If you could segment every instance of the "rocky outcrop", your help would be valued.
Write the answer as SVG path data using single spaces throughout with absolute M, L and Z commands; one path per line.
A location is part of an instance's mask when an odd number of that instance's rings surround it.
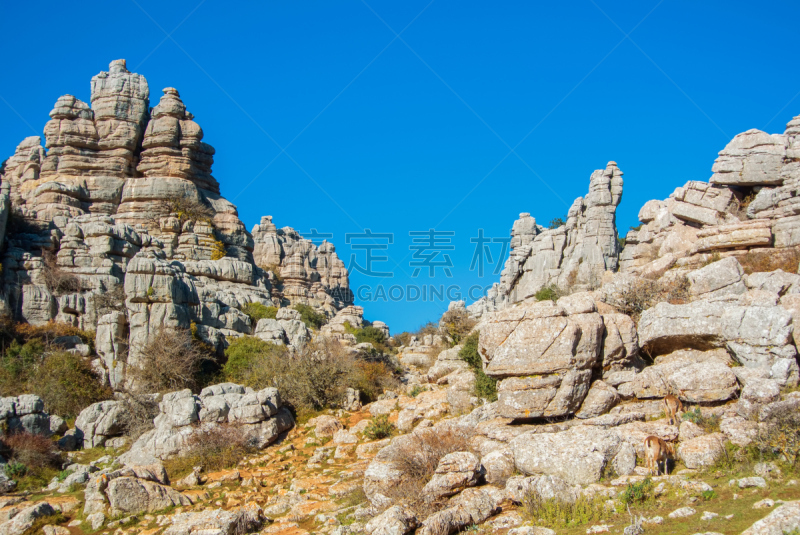
M 556 228 L 547 229 L 537 223 L 529 213 L 522 213 L 513 226 L 511 233 L 511 252 L 503 270 L 499 286 L 488 295 L 467 308 L 475 316 L 533 296 L 543 286 L 554 285 L 566 288 L 593 288 L 598 287 L 605 270 L 617 271 L 619 251 L 615 219 L 616 209 L 622 198 L 622 173 L 615 162 L 609 162 L 605 169 L 593 172 L 590 179 L 589 191 L 586 197 L 576 199 L 569 210 L 565 224 Z
M 480 331 L 479 350 L 485 362 L 486 375 L 502 379 L 498 386 L 498 411 L 503 417 L 524 418 L 562 416 L 576 412 L 588 391 L 593 369 L 599 365 L 604 328 L 603 319 L 596 311 L 595 303 L 589 299 L 578 300 L 566 298 L 556 303 L 550 301 L 528 302 L 486 316 L 476 328 Z
M 295 422 L 289 410 L 285 408 L 276 389 L 268 388 L 257 391 L 230 383 L 223 383 L 203 389 L 198 397 L 188 389 L 164 395 L 159 405 L 159 413 L 154 420 L 155 428 L 141 436 L 120 459 L 128 465 L 147 464 L 179 454 L 187 448 L 190 437 L 199 431 L 212 433 L 222 424 L 232 424 L 247 436 L 250 443 L 259 448 L 263 448 L 275 441 L 281 433 L 291 428 Z
M 203 141 L 204 133 L 175 88 L 165 88 L 157 106 L 149 108 L 150 89 L 144 76 L 127 71 L 125 60 L 117 60 L 91 81 L 91 104 L 69 95 L 58 98 L 45 129 L 44 147 L 39 137 L 25 138 L 0 173 L 0 243 L 7 242 L 3 260 L 0 312 L 37 325 L 53 320 L 98 332 L 96 368 L 111 387 L 124 387 L 127 366 L 140 364 L 141 348 L 159 327 L 187 329 L 194 322 L 198 336 L 221 354 L 230 338 L 253 333 L 256 327 L 240 309 L 250 303 L 286 308 L 298 304 L 308 305 L 330 317 L 353 303 L 346 268 L 328 241 L 317 246 L 287 226 L 278 230 L 268 215 L 248 234 L 233 205 L 221 195 L 220 184 L 212 174 L 214 148 Z M 296 346 L 308 339 L 305 329 L 293 324 L 274 340 Z M 9 214 L 14 214 L 13 225 L 5 232 Z M 116 296 L 111 304 L 105 296 Z
M 41 398 L 35 395 L 26 394 L 21 396 L 0 398 L 0 425 L 4 433 L 24 431 L 30 433 L 48 436 L 64 433 L 67 429 L 65 422 L 62 418 L 47 413 L 44 409 L 44 403 Z

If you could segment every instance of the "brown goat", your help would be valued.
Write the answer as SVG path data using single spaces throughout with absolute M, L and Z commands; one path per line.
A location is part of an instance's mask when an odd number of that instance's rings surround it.
M 651 474 L 660 475 L 660 464 L 663 463 L 664 468 L 663 473 L 666 474 L 668 468 L 667 463 L 669 458 L 674 456 L 674 450 L 673 445 L 656 436 L 648 436 L 644 441 L 644 446 L 646 463 L 646 467 Z
M 666 396 L 663 400 L 665 407 L 665 412 L 669 418 L 670 425 L 675 425 L 679 423 L 678 418 L 679 412 L 681 415 L 684 411 L 683 404 L 679 398 L 671 394 Z

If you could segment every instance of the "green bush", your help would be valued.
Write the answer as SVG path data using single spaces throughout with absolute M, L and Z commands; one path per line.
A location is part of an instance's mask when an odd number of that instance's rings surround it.
M 394 433 L 394 425 L 388 421 L 388 415 L 382 414 L 384 415 L 379 415 L 373 418 L 365 429 L 364 434 L 371 440 L 376 440 L 386 438 L 390 436 Z
M 539 301 L 551 300 L 551 301 L 555 302 L 565 294 L 555 285 L 549 285 L 543 287 L 535 293 L 535 298 Z
M 258 389 L 270 386 L 272 378 L 270 362 L 271 358 L 285 358 L 287 351 L 285 346 L 270 343 L 251 336 L 242 336 L 231 341 L 225 352 L 227 360 L 222 370 L 225 380 Z
M 462 348 L 459 352 L 459 357 L 467 363 L 475 375 L 475 395 L 489 401 L 497 401 L 497 380 L 491 377 L 487 376 L 483 370 L 482 360 L 478 351 L 479 332 L 475 331 L 465 339 Z
M 367 326 L 355 332 L 356 342 L 361 343 L 367 342 L 372 343 L 376 348 L 384 345 L 386 341 L 386 336 L 381 330 L 371 326 Z
M 343 401 L 347 387 L 359 389 L 366 398 L 372 399 L 380 395 L 385 387 L 394 385 L 392 370 L 382 362 L 372 362 L 360 360 L 349 354 L 338 342 L 327 340 L 307 344 L 300 350 L 289 354 L 283 346 L 277 346 L 252 337 L 242 337 L 232 342 L 226 351 L 228 360 L 222 370 L 226 380 L 249 386 L 257 390 L 267 387 L 277 387 L 285 401 L 300 412 L 308 412 L 337 406 Z
M 624 504 L 629 505 L 640 504 L 648 502 L 654 498 L 652 481 L 649 477 L 637 483 L 629 483 L 624 491 L 620 495 L 620 501 Z
M 48 350 L 40 338 L 33 338 L 21 345 L 14 341 L 0 358 L 0 396 L 15 396 L 23 394 L 35 394 L 43 399 L 46 411 L 68 418 L 76 416 L 86 407 L 96 402 L 108 399 L 113 395 L 110 389 L 102 385 L 87 359 L 65 351 L 57 350 Z
M 556 217 L 550 221 L 549 226 L 548 224 L 548 229 L 555 229 L 565 225 L 565 221 L 564 219 L 560 217 Z
M 301 319 L 306 325 L 308 327 L 312 329 L 318 329 L 327 323 L 328 319 L 325 315 L 317 312 L 310 306 L 302 304 L 297 304 L 293 308 L 299 312 L 300 311 Z
M 255 302 L 244 304 L 241 310 L 245 314 L 250 317 L 253 327 L 257 324 L 260 319 L 275 319 L 277 314 L 278 308 L 271 306 L 267 306 L 261 303 Z
M 605 498 L 598 494 L 591 497 L 580 495 L 575 502 L 560 501 L 556 498 L 543 499 L 537 492 L 530 492 L 523 502 L 523 513 L 526 519 L 538 526 L 553 528 L 566 528 L 585 524 L 594 521 L 601 520 L 606 517 Z
M 28 390 L 41 397 L 48 412 L 52 414 L 56 414 L 66 418 L 75 417 L 85 408 L 94 403 L 112 398 L 112 391 L 109 387 L 102 385 L 88 361 L 77 355 L 64 351 L 47 353 L 38 370 L 30 375 L 28 382 Z

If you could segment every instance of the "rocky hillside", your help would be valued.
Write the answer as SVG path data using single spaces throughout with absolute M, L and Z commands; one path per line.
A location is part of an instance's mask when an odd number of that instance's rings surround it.
M 0 380 L 26 376 L 26 392 L 1 399 L 0 534 L 220 534 L 445 535 L 465 532 L 528 535 L 615 533 L 780 535 L 800 532 L 800 375 L 794 320 L 800 317 L 800 234 L 794 230 L 800 217 L 798 117 L 776 136 L 752 130 L 735 137 L 716 159 L 709 182 L 690 181 L 664 201 L 650 201 L 639 211 L 641 225 L 620 239 L 614 217 L 622 196 L 622 173 L 614 161 L 591 175 L 587 197 L 575 199 L 566 221 L 546 228 L 525 212 L 512 226 L 512 250 L 500 280 L 487 297 L 470 305 L 456 301 L 436 324 L 390 337 L 386 324 L 366 322 L 347 288 L 347 273 L 329 243 L 316 247 L 289 228 L 277 229 L 268 216 L 248 234 L 211 175 L 213 151 L 172 87 L 151 111 L 146 81 L 119 61 L 93 79 L 91 107 L 69 96 L 60 98 L 45 129 L 46 150 L 35 137 L 24 140 L 2 171 L 4 212 L 3 307 L 18 323 L 0 328 L 0 336 L 15 336 L 1 357 Z M 185 359 L 197 342 L 217 352 L 225 366 L 210 380 L 143 392 L 130 383 L 135 369 L 169 376 Z M 106 386 L 67 404 L 55 404 L 50 391 L 93 381 L 95 371 Z M 167 349 L 167 359 L 149 360 L 154 340 Z M 192 333 L 185 345 L 173 344 L 179 333 Z

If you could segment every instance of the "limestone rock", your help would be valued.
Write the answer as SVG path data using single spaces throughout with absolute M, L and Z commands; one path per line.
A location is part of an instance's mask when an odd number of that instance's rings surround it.
M 800 528 L 800 502 L 795 501 L 793 502 L 786 502 L 776 508 L 768 515 L 755 523 L 743 532 L 742 535 L 781 535 Z
M 365 526 L 365 530 L 368 535 L 405 535 L 414 531 L 417 525 L 417 520 L 412 512 L 396 505 L 389 508 L 369 521 Z
M 421 491 L 428 501 L 433 501 L 456 494 L 467 487 L 476 485 L 478 479 L 482 474 L 480 461 L 474 454 L 467 452 L 458 452 L 445 455 L 440 461 L 432 478 Z
M 511 440 L 510 446 L 514 454 L 517 469 L 526 474 L 533 475 L 537 474 L 558 476 L 572 485 L 587 485 L 599 481 L 605 468 L 620 451 L 622 439 L 614 432 L 595 428 L 591 429 L 579 426 L 560 433 L 539 433 L 533 432 L 525 433 Z
M 677 452 L 680 458 L 688 468 L 700 468 L 713 465 L 716 461 L 724 452 L 726 437 L 721 433 L 714 433 L 697 437 L 686 441 L 682 441 L 677 448 Z
M 606 413 L 619 402 L 620 397 L 616 390 L 599 379 L 592 384 L 588 393 L 581 406 L 580 410 L 576 412 L 575 417 L 584 419 L 596 417 Z

